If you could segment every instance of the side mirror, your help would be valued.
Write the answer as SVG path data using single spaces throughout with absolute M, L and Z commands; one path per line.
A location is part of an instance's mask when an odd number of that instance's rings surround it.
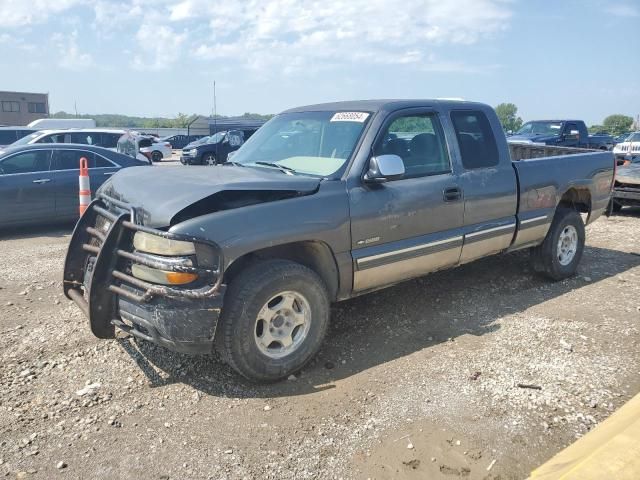
M 383 183 L 387 181 L 401 178 L 405 173 L 404 162 L 400 156 L 393 154 L 384 154 L 386 155 L 375 156 L 370 159 L 369 168 L 364 177 L 364 181 L 368 183 Z
M 227 156 L 227 160 L 231 160 L 232 157 L 236 154 L 237 150 L 236 150 L 229 152 Z

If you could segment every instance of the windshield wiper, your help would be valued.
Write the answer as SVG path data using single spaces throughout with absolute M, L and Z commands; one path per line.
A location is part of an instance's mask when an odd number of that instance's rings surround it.
M 225 165 L 229 165 L 241 167 L 245 167 L 245 165 L 241 163 L 228 160 L 222 164 Z
M 279 164 L 272 162 L 257 161 L 252 163 L 255 163 L 253 164 L 268 166 L 277 168 L 283 172 L 289 175 L 292 175 L 296 173 L 296 170 L 290 167 Z

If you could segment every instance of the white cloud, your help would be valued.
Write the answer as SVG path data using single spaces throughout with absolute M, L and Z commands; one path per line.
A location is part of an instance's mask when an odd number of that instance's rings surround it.
M 81 71 L 95 66 L 93 58 L 91 54 L 81 52 L 78 46 L 78 32 L 74 31 L 69 34 L 56 33 L 52 36 L 51 41 L 58 51 L 59 65 L 62 68 L 77 71 Z
M 50 16 L 60 13 L 72 7 L 85 3 L 86 0 L 0 0 L 0 19 L 2 19 L 2 27 L 7 28 L 15 28 L 27 25 L 42 23 L 48 20 Z
M 620 17 L 631 17 L 633 18 L 640 17 L 640 9 L 636 6 L 629 4 L 614 4 L 606 6 L 606 12 L 612 15 Z
M 321 2 L 310 0 L 250 0 L 245 3 L 203 0 L 185 0 L 173 7 L 171 19 L 176 21 L 208 19 L 211 31 L 209 37 L 194 49 L 194 56 L 205 60 L 234 59 L 250 69 L 262 69 L 269 66 L 289 70 L 308 67 L 316 69 L 333 64 L 342 64 L 356 61 L 374 64 L 418 64 L 436 47 L 447 44 L 471 45 L 506 28 L 511 16 L 509 3 L 501 0 L 395 0 L 325 0 Z
M 445 45 L 472 45 L 497 34 L 508 27 L 512 13 L 512 0 L 309 0 L 54 0 L 0 0 L 0 17 L 5 25 L 15 27 L 55 21 L 59 24 L 69 15 L 93 13 L 94 18 L 87 24 L 95 30 L 99 38 L 122 38 L 123 44 L 135 51 L 131 65 L 138 70 L 162 70 L 170 67 L 186 54 L 203 63 L 224 63 L 224 67 L 235 68 L 242 67 L 268 75 L 323 71 L 353 64 L 380 65 L 404 65 L 428 71 L 462 71 L 468 68 L 459 64 L 453 59 L 438 62 L 430 61 L 428 57 Z M 90 54 L 81 52 L 76 43 L 77 33 L 67 39 L 70 58 L 60 60 L 68 68 L 80 68 L 94 62 Z M 82 30 L 82 24 L 71 28 Z
M 188 37 L 187 33 L 178 33 L 171 28 L 158 22 L 157 24 L 151 23 L 143 23 L 138 30 L 136 36 L 140 49 L 142 53 L 135 56 L 133 66 L 138 70 L 152 70 L 157 71 L 169 68 L 181 52 L 182 45 Z

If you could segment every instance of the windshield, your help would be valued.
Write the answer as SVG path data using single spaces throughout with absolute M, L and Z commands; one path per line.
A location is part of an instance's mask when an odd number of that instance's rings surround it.
M 305 112 L 281 114 L 273 118 L 256 131 L 238 151 L 233 158 L 234 163 L 256 166 L 260 166 L 259 162 L 273 163 L 300 173 L 325 177 L 335 173 L 343 167 L 353 152 L 370 114 L 365 112 Z
M 624 140 L 624 142 L 640 142 L 640 133 L 635 133 L 628 135 Z
M 556 135 L 560 133 L 562 126 L 562 122 L 555 122 L 535 121 L 526 123 L 515 133 L 522 135 L 531 135 L 529 134 L 540 135 L 542 134 L 547 135 Z
M 221 142 L 224 138 L 227 132 L 225 131 L 221 131 L 203 139 L 201 143 L 209 144 L 213 144 Z
M 16 146 L 29 144 L 29 142 L 38 137 L 42 134 L 37 132 L 32 134 L 31 134 L 24 137 L 12 143 L 11 146 Z

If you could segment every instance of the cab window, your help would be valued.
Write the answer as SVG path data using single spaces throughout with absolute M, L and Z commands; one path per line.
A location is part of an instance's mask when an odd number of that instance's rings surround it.
M 400 156 L 405 166 L 405 174 L 403 178 L 410 178 L 447 173 L 451 171 L 450 161 L 446 150 L 443 132 L 436 114 L 415 114 L 396 118 L 384 131 L 374 150 L 374 155 L 393 154 Z
M 459 147 L 463 166 L 466 169 L 473 169 L 493 167 L 499 164 L 499 157 L 494 135 L 488 120 L 485 114 L 479 111 L 452 111 L 451 117 Z

